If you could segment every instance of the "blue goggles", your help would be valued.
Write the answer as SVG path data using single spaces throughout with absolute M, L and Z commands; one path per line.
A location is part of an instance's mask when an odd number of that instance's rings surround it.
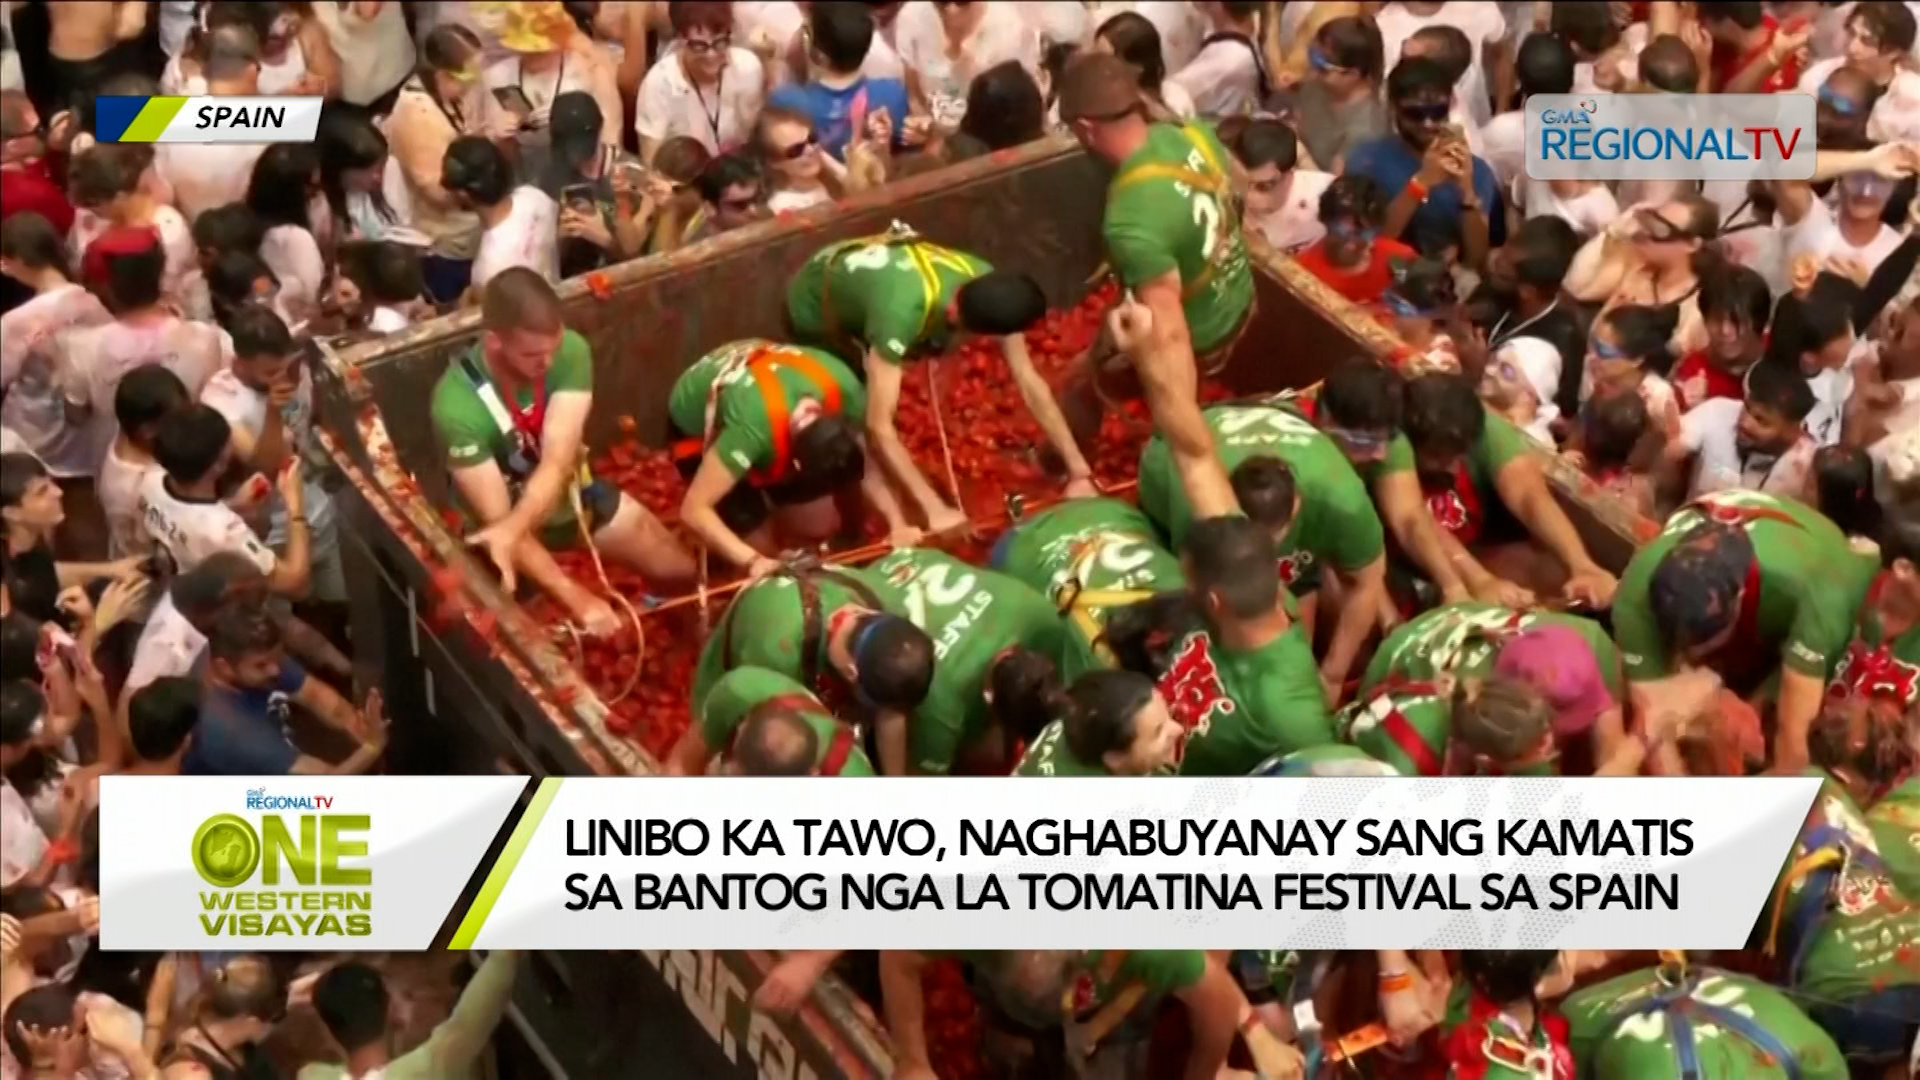
M 1619 360 L 1632 359 L 1628 351 L 1618 345 L 1606 342 L 1597 338 L 1592 338 L 1589 343 L 1589 349 L 1597 358 L 1605 360 Z
M 1394 291 L 1388 291 L 1382 294 L 1382 301 L 1385 307 L 1396 316 L 1404 318 L 1436 318 L 1441 313 L 1436 309 L 1424 308 Z
M 1370 244 L 1377 236 L 1379 230 L 1369 227 L 1361 227 L 1348 220 L 1337 220 L 1326 225 L 1326 230 L 1329 235 L 1343 241 L 1357 241 Z
M 1845 97 L 1827 86 L 1823 85 L 1817 90 L 1817 103 L 1842 116 L 1852 117 L 1864 110 L 1859 104 Z
M 1332 70 L 1337 70 L 1341 67 L 1333 63 L 1331 59 L 1316 45 L 1309 45 L 1307 53 L 1308 64 L 1312 70 L 1323 73 Z
M 1388 431 L 1361 429 L 1349 429 L 1330 425 L 1324 430 L 1328 437 L 1345 446 L 1360 452 L 1374 451 L 1386 446 L 1394 436 Z

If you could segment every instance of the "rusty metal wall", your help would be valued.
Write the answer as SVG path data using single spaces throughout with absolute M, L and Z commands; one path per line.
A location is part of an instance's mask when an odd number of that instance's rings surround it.
M 389 644 L 379 662 L 388 681 L 415 679 L 429 657 L 443 658 L 442 695 L 456 677 L 488 704 L 475 732 L 518 768 L 540 773 L 649 775 L 659 767 L 636 746 L 605 731 L 605 705 L 519 606 L 503 595 L 441 519 L 445 481 L 428 414 L 431 388 L 449 361 L 475 341 L 477 317 L 463 312 L 381 339 L 323 351 L 322 412 L 328 443 L 358 507 L 354 520 L 378 553 L 379 581 L 356 581 L 356 636 Z M 895 187 L 728 235 L 668 257 L 613 267 L 598 280 L 563 285 L 569 320 L 595 347 L 596 405 L 588 441 L 602 446 L 624 416 L 633 416 L 642 438 L 657 445 L 665 438 L 665 399 L 676 376 L 705 350 L 741 336 L 780 336 L 786 280 L 811 251 L 832 240 L 878 231 L 897 218 L 940 240 L 1035 274 L 1056 306 L 1078 301 L 1098 263 L 1102 172 L 1071 144 L 1055 140 L 905 181 Z M 862 1004 L 833 979 L 824 980 L 814 1007 L 774 1032 L 744 1004 L 769 961 L 742 953 L 668 953 L 647 957 L 722 1046 L 770 1046 L 775 1033 L 789 1049 L 780 1065 L 757 1064 L 759 1075 L 873 1076 L 890 1068 L 884 1039 Z M 1248 392 L 1308 385 L 1353 354 L 1382 357 L 1398 343 L 1390 331 L 1252 237 L 1259 311 L 1225 375 L 1231 385 Z M 1551 455 L 1540 455 L 1559 496 L 1600 562 L 1617 570 L 1655 527 L 1602 496 Z M 452 568 L 471 603 L 460 625 L 435 627 L 422 611 L 438 588 L 433 566 Z M 432 712 L 436 691 L 430 677 L 414 694 Z
M 606 271 L 600 290 L 578 278 L 562 286 L 568 325 L 588 338 L 595 356 L 595 410 L 586 435 L 596 449 L 616 433 L 619 417 L 633 416 L 642 440 L 660 446 L 666 433 L 665 401 L 676 377 L 703 353 L 726 342 L 750 336 L 782 337 L 786 283 L 805 259 L 827 242 L 883 231 L 894 220 L 904 221 L 929 237 L 973 252 L 996 264 L 1032 272 L 1055 306 L 1077 302 L 1097 265 L 1101 172 L 1070 140 L 1053 140 L 905 180 L 891 187 L 738 230 L 663 258 L 634 261 Z M 339 363 L 359 370 L 388 425 L 401 458 L 437 495 L 440 482 L 428 413 L 432 387 L 448 363 L 477 340 L 477 314 L 463 311 L 339 353 Z

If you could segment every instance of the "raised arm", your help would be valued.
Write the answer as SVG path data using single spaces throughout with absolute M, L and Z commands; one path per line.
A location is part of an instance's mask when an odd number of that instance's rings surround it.
M 1109 328 L 1118 347 L 1130 357 L 1140 378 L 1156 425 L 1168 444 L 1195 520 L 1242 513 L 1227 473 L 1216 454 L 1211 433 L 1198 402 L 1198 377 L 1183 315 L 1173 326 L 1162 321 L 1159 308 L 1125 297 L 1109 316 Z

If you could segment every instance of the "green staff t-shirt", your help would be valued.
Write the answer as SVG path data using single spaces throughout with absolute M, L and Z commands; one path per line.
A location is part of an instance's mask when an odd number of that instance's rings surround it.
M 896 365 L 924 347 L 941 347 L 953 330 L 946 313 L 959 287 L 993 270 L 985 260 L 920 239 L 875 240 L 862 246 L 830 245 L 811 257 L 794 276 L 788 288 L 788 317 L 795 332 L 805 339 L 837 346 L 832 337 L 849 338 Z M 931 269 L 935 280 L 928 282 L 925 269 Z
M 702 739 L 711 750 L 724 751 L 730 747 L 740 726 L 752 709 L 771 698 L 787 696 L 807 705 L 801 712 L 802 718 L 818 739 L 814 765 L 817 770 L 824 765 L 844 727 L 806 687 L 788 676 L 762 668 L 740 666 L 720 678 L 706 696 L 698 720 Z M 872 776 L 876 774 L 862 749 L 855 744 L 850 750 L 835 776 Z
M 790 425 L 809 410 L 824 410 L 827 387 L 818 386 L 807 372 L 778 358 L 783 353 L 805 353 L 828 377 L 840 396 L 837 414 L 857 430 L 864 422 L 866 402 L 864 383 L 840 360 L 824 350 L 774 343 L 759 338 L 733 342 L 707 353 L 677 379 L 668 399 L 668 413 L 675 427 L 688 435 L 705 437 L 709 399 L 715 379 L 722 380 L 714 411 L 715 434 L 709 450 L 718 454 L 736 480 L 750 471 L 774 471 L 777 446 L 785 440 L 776 438 L 765 395 L 744 359 L 766 348 L 774 349 L 770 362 Z

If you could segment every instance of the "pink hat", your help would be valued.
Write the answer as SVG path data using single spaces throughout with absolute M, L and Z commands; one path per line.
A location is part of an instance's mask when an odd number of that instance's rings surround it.
M 1503 644 L 1494 666 L 1494 674 L 1523 681 L 1544 693 L 1555 711 L 1554 733 L 1557 739 L 1577 735 L 1589 729 L 1600 714 L 1617 705 L 1586 639 L 1570 627 L 1547 625 L 1528 628 Z

